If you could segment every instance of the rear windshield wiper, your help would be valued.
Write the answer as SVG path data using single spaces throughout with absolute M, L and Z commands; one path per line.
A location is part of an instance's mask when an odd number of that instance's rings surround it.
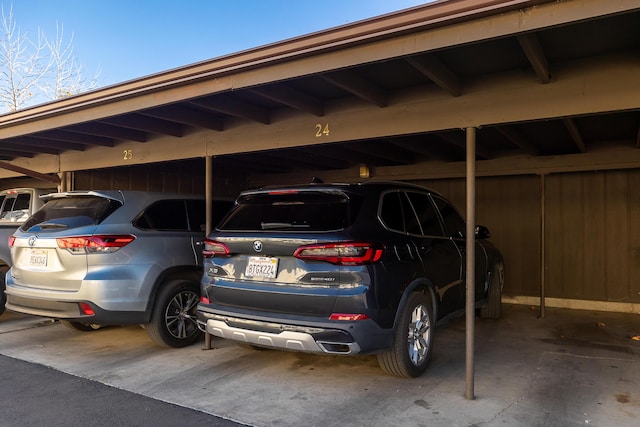
M 309 224 L 297 224 L 281 222 L 262 222 L 260 227 L 264 230 L 276 229 L 295 228 L 309 228 Z

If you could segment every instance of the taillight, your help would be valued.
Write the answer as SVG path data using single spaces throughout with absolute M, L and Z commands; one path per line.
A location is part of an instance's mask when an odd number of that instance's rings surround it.
M 205 258 L 211 258 L 217 255 L 220 256 L 225 256 L 230 255 L 230 251 L 228 247 L 223 243 L 209 239 L 205 239 L 204 243 L 203 256 Z
M 13 247 L 15 243 L 16 238 L 13 235 L 8 237 L 8 245 L 9 247 Z
M 78 236 L 62 238 L 57 238 L 56 241 L 59 248 L 65 249 L 74 254 L 85 254 L 108 253 L 113 253 L 135 240 L 135 236 L 131 235 L 96 235 L 92 236 Z
M 294 257 L 305 260 L 323 261 L 338 265 L 358 265 L 377 262 L 381 259 L 383 252 L 383 248 L 377 245 L 371 243 L 351 242 L 345 243 L 332 243 L 300 246 L 294 253 Z
M 93 309 L 89 304 L 82 302 L 80 304 L 79 302 L 79 307 L 83 315 L 92 316 L 96 315 L 95 314 L 95 312 Z
M 330 320 L 341 321 L 353 321 L 366 320 L 370 318 L 365 314 L 355 313 L 356 314 L 346 313 L 332 313 L 330 316 Z

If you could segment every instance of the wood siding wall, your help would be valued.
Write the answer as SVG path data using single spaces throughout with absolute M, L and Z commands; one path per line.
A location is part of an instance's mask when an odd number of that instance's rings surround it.
M 78 190 L 97 189 L 110 189 L 173 192 L 178 192 L 192 194 L 205 194 L 205 159 L 198 159 L 189 161 L 147 165 L 79 171 L 74 172 L 74 189 Z M 234 199 L 238 193 L 246 188 L 246 177 L 237 171 L 230 171 L 226 169 L 218 168 L 214 166 L 214 196 L 227 199 Z
M 545 176 L 545 285 L 547 297 L 631 303 L 640 303 L 640 180 L 640 170 L 556 174 Z M 505 259 L 506 270 L 505 295 L 518 296 L 539 296 L 541 271 L 540 258 L 542 203 L 541 198 L 542 178 L 538 176 L 477 178 L 477 223 L 488 226 L 492 235 L 491 239 L 501 250 Z M 461 179 L 418 182 L 441 193 L 456 205 L 465 216 L 465 181 Z
M 553 174 L 545 176 L 545 296 L 554 298 L 635 303 L 640 301 L 640 191 L 640 170 Z M 542 177 L 533 175 L 478 178 L 476 191 L 477 223 L 487 226 L 491 232 L 491 241 L 503 252 L 506 268 L 505 295 L 539 297 L 540 293 L 541 261 Z M 154 191 L 204 192 L 204 164 L 197 166 L 158 169 L 157 165 L 75 172 L 75 189 L 115 188 Z M 464 217 L 465 209 L 465 179 L 443 179 L 412 181 L 439 192 L 452 201 Z M 215 194 L 220 197 L 234 197 L 246 187 L 246 177 L 214 168 Z

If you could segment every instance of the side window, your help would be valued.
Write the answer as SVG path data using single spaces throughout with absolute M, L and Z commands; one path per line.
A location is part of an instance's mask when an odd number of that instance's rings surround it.
M 381 220 L 384 226 L 389 229 L 404 232 L 405 228 L 404 223 L 404 217 L 401 199 L 400 200 L 401 193 L 395 192 L 391 192 L 384 194 L 381 200 L 381 204 L 379 214 Z
M 206 209 L 204 200 L 186 200 L 189 224 L 190 231 L 200 231 L 204 232 L 206 227 Z
M 466 227 L 465 222 L 452 205 L 446 201 L 438 197 L 433 197 L 435 203 L 444 221 L 446 230 L 446 235 L 451 236 L 459 234 L 461 236 L 465 236 Z
M 134 221 L 134 225 L 143 229 L 165 230 L 188 231 L 187 215 L 185 208 L 185 200 L 163 200 L 154 203 L 145 209 L 143 213 Z
M 2 209 L 1 219 L 7 220 L 16 221 L 20 219 L 26 219 L 29 213 L 29 207 L 31 195 L 27 193 L 18 194 L 15 198 L 10 198 L 6 199 L 5 203 Z
M 421 235 L 422 233 L 419 222 L 404 192 L 390 192 L 383 195 L 382 204 L 380 211 L 380 217 L 383 223 L 388 229 L 405 233 Z
M 436 211 L 427 193 L 408 192 L 407 195 L 414 209 L 421 227 L 423 235 L 432 236 L 443 236 L 443 230 Z

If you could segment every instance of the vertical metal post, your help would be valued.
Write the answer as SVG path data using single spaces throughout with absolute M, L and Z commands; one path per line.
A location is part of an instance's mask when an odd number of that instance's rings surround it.
M 545 318 L 545 289 L 546 267 L 545 244 L 546 231 L 545 226 L 545 175 L 542 173 L 540 186 L 541 190 L 541 220 L 540 251 L 540 264 L 541 268 L 540 273 L 540 307 L 539 318 Z
M 475 209 L 475 195 L 476 129 L 469 126 L 466 130 L 466 248 L 466 276 L 465 280 L 466 286 L 466 391 L 465 396 L 467 400 L 474 400 L 474 345 L 475 323 Z
M 205 156 L 205 193 L 206 205 L 206 223 L 205 230 L 207 236 L 212 230 L 212 221 L 213 199 L 213 157 L 211 156 Z
M 205 189 L 206 211 L 206 221 L 205 232 L 207 236 L 211 233 L 212 229 L 213 200 L 214 187 L 213 178 L 213 156 L 205 156 Z M 205 350 L 209 350 L 212 348 L 211 341 L 211 335 L 205 331 L 204 335 L 205 337 Z

